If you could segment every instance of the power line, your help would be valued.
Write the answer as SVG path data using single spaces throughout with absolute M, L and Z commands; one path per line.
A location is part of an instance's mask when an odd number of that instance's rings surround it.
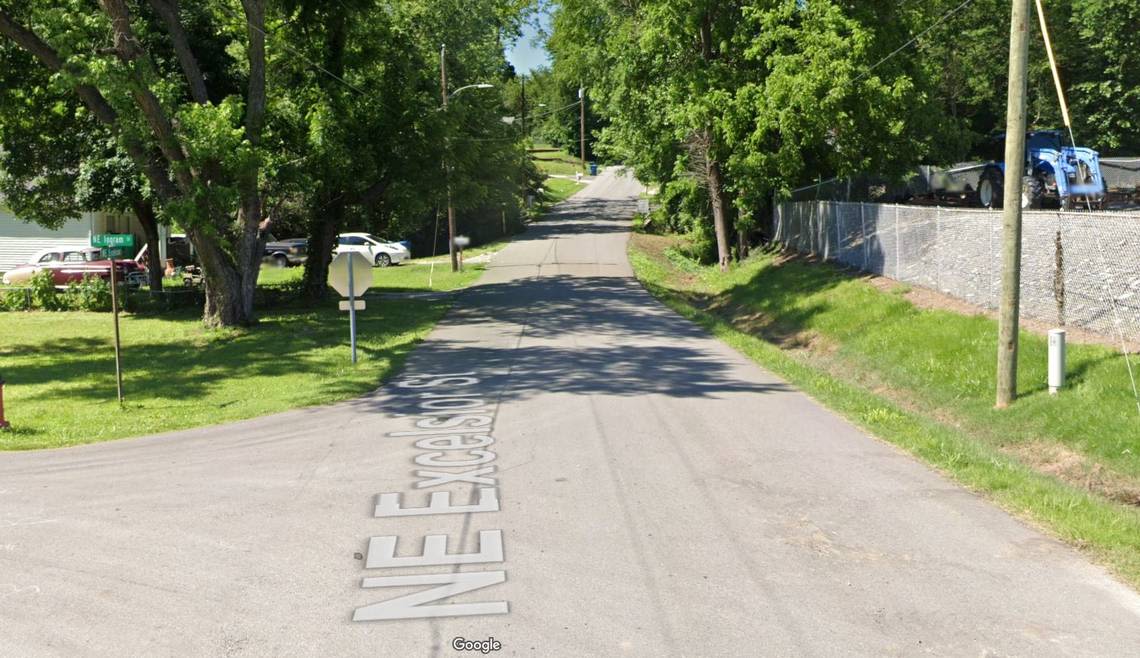
M 341 77 L 334 74 L 315 62 L 306 57 L 302 52 L 284 42 L 279 40 L 279 45 L 295 55 L 310 66 L 342 84 L 353 91 L 364 96 L 370 96 L 366 92 L 348 82 Z M 260 33 L 267 38 L 272 35 L 259 27 L 255 25 L 243 16 L 239 16 L 223 4 L 216 5 L 230 16 L 245 23 L 248 27 Z
M 577 107 L 582 101 L 574 101 L 574 102 L 559 108 L 541 113 L 536 114 L 528 115 L 527 119 L 530 120 L 530 119 L 541 118 L 573 107 Z
M 872 71 L 912 45 L 924 36 L 938 27 L 947 20 L 971 4 L 975 0 L 965 0 L 961 4 L 945 14 L 929 27 L 889 54 L 877 62 L 852 81 L 857 82 L 868 76 Z

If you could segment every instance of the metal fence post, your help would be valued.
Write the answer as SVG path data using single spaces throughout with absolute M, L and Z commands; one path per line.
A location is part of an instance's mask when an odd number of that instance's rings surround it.
M 869 261 L 869 239 L 867 235 L 865 221 L 865 202 L 859 202 L 860 218 L 860 233 L 863 249 L 863 264 L 862 271 L 868 271 Z
M 941 207 L 936 207 L 935 221 L 936 227 L 936 235 L 934 248 L 935 250 L 935 265 L 936 269 L 935 280 L 936 287 L 939 292 L 943 291 L 942 280 L 942 248 L 940 236 L 941 212 Z
M 898 280 L 902 281 L 901 260 L 901 244 L 899 231 L 900 213 L 900 208 L 896 203 L 895 208 L 895 222 L 894 222 L 896 266 L 895 277 Z
M 835 219 L 837 242 L 837 252 L 836 259 L 841 262 L 844 262 L 843 255 L 842 235 L 840 218 L 842 217 L 842 213 L 838 212 L 834 212 Z M 845 206 L 838 209 L 842 210 Z

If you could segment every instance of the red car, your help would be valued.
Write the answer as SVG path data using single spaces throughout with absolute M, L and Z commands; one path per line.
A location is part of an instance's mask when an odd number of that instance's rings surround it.
M 57 287 L 65 287 L 72 283 L 80 283 L 85 277 L 96 276 L 106 280 L 110 279 L 112 260 L 103 258 L 98 248 L 56 248 L 42 250 L 34 254 L 27 264 L 6 273 L 3 277 L 3 283 L 10 285 L 26 285 L 34 274 L 45 269 L 52 272 L 54 282 Z M 124 283 L 137 278 L 142 269 L 134 260 L 113 260 L 117 270 L 116 277 Z

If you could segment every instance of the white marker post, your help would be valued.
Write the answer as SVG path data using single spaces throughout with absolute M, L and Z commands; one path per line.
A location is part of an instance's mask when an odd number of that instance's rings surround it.
M 348 275 L 350 330 L 351 360 L 353 364 L 357 364 L 356 336 L 355 297 L 355 293 L 353 269 L 347 266 Z
M 349 300 L 340 302 L 339 309 L 348 311 L 350 315 L 350 339 L 352 364 L 357 363 L 356 337 L 356 311 L 365 309 L 364 300 L 358 300 L 357 296 L 364 293 L 372 284 L 372 265 L 364 255 L 357 252 L 344 252 L 336 256 L 330 265 L 329 284 L 341 294 L 347 296 Z

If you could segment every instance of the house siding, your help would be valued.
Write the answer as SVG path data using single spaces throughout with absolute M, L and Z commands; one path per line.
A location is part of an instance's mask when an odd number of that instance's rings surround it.
M 112 232 L 127 232 L 135 234 L 136 244 L 141 245 L 142 231 L 133 215 L 127 214 L 99 213 L 87 212 L 56 230 L 50 230 L 31 222 L 22 221 L 6 207 L 0 204 L 0 274 L 25 264 L 34 253 L 42 249 L 82 247 L 89 246 L 91 233 Z

